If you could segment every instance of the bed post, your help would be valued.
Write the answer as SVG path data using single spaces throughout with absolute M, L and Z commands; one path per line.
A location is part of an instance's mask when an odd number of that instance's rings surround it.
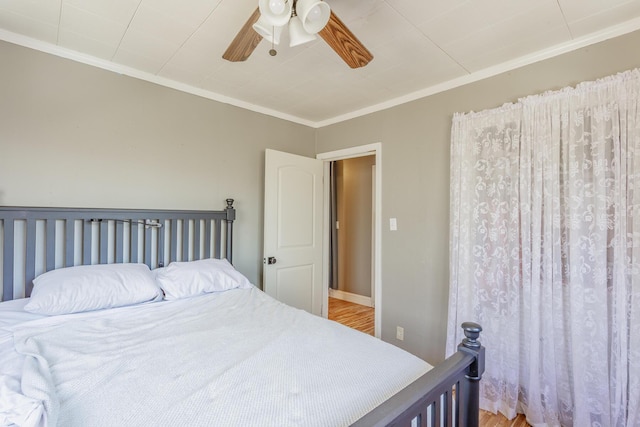
M 225 208 L 226 214 L 226 227 L 227 225 L 226 235 L 225 256 L 228 261 L 232 264 L 232 253 L 233 255 L 232 246 L 233 224 L 235 217 L 236 213 L 233 205 L 234 199 L 230 198 L 226 199 L 227 207 Z
M 476 358 L 469 366 L 465 375 L 466 380 L 460 382 L 460 404 L 462 408 L 467 408 L 460 415 L 460 425 L 474 427 L 479 425 L 479 383 L 485 368 L 485 349 L 478 340 L 482 328 L 479 324 L 472 322 L 463 322 L 462 327 L 466 336 L 458 346 L 458 350 L 472 355 Z

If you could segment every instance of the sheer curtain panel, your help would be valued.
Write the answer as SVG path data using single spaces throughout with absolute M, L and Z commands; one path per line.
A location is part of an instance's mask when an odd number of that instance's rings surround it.
M 487 349 L 486 371 L 481 384 L 481 407 L 511 417 L 522 411 L 533 426 L 640 426 L 640 70 L 634 70 L 594 82 L 526 98 L 494 110 L 455 115 L 452 123 L 451 168 L 450 298 L 447 352 L 452 354 L 461 337 L 458 331 L 461 321 L 472 319 L 483 325 L 483 342 Z

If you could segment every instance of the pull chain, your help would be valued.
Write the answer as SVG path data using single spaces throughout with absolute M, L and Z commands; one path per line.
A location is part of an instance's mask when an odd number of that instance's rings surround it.
M 272 37 L 271 44 L 271 50 L 270 48 L 269 53 L 271 56 L 275 56 L 277 55 L 277 51 L 274 48 L 275 30 L 275 26 L 272 26 L 272 34 L 271 39 Z

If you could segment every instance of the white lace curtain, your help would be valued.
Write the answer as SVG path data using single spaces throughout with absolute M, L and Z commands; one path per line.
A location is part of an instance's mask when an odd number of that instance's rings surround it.
M 640 426 L 640 70 L 635 70 L 571 88 L 522 99 L 517 103 L 478 113 L 456 114 L 452 122 L 451 173 L 450 292 L 447 353 L 451 354 L 462 337 L 460 324 L 468 319 L 482 324 L 481 342 L 487 347 L 486 370 L 481 385 L 481 407 L 511 417 L 522 411 L 533 426 Z

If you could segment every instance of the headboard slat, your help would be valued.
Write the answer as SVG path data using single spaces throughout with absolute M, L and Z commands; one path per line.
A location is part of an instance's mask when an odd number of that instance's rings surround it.
M 221 257 L 221 232 L 222 228 L 220 222 L 216 222 L 215 225 L 215 233 L 216 239 L 214 245 L 214 257 L 218 258 Z
M 201 220 L 194 220 L 194 235 L 193 244 L 194 250 L 193 248 L 193 259 L 202 259 L 201 242 Z
M 177 241 L 178 231 L 178 219 L 174 219 L 170 221 L 171 227 L 171 255 L 172 259 L 180 259 L 178 256 L 178 248 L 177 244 L 178 240 Z
M 99 223 L 99 264 L 108 264 L 108 236 L 109 220 L 104 220 Z
M 46 243 L 45 241 L 46 251 L 46 271 L 55 269 L 55 242 L 56 224 L 56 220 L 52 218 L 46 220 L 45 225 L 46 230 L 45 235 Z
M 183 219 L 182 224 L 182 261 L 189 261 L 189 235 L 190 221 L 186 219 Z
M 36 219 L 27 219 L 26 226 L 26 242 L 25 265 L 25 271 L 35 271 L 36 243 Z M 30 294 L 33 285 L 30 281 L 25 283 L 26 291 L 27 294 Z
M 74 248 L 75 242 L 74 237 L 75 225 L 73 219 L 67 219 L 64 224 L 66 237 L 65 244 L 65 266 L 69 267 L 74 265 Z
M 124 225 L 122 221 L 116 221 L 115 228 L 115 263 L 123 263 L 124 251 L 125 251 L 124 242 Z
M 211 234 L 212 232 L 211 221 L 205 220 L 204 223 L 204 254 L 203 258 L 207 258 L 211 257 Z
M 143 232 L 144 239 L 143 241 L 144 263 L 150 266 L 152 265 L 152 235 L 151 237 L 152 230 L 148 226 L 144 226 L 144 234 Z
M 93 221 L 85 221 L 82 228 L 83 237 L 82 242 L 83 242 L 82 261 L 82 265 L 90 265 L 92 261 L 91 258 L 92 249 L 91 246 L 92 239 Z
M 139 240 L 138 235 L 139 231 L 137 222 L 132 222 L 130 231 L 131 239 L 130 262 L 135 263 L 139 262 L 138 260 Z
M 227 208 L 217 211 L 182 211 L 72 208 L 0 207 L 1 243 L 2 252 L 0 270 L 2 301 L 30 295 L 33 278 L 42 272 L 78 264 L 136 262 L 145 262 L 151 269 L 173 261 L 226 256 L 230 262 L 232 253 L 229 247 L 229 218 L 235 218 L 235 210 L 227 203 Z M 221 232 L 223 222 L 228 226 L 225 237 Z M 215 249 L 211 255 L 211 245 Z

